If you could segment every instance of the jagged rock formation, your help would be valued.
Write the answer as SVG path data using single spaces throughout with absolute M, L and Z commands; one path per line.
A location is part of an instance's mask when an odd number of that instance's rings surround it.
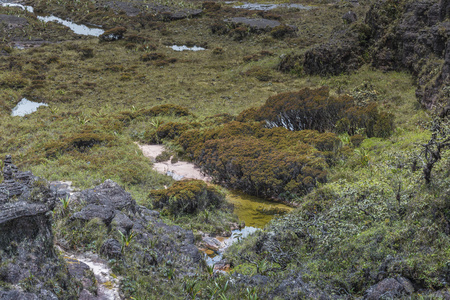
M 119 236 L 118 231 L 125 235 L 133 234 L 133 244 L 139 249 L 134 256 L 139 265 L 157 265 L 162 262 L 170 260 L 176 268 L 179 274 L 194 272 L 200 265 L 202 261 L 200 253 L 194 243 L 194 234 L 177 226 L 170 226 L 163 223 L 159 217 L 159 213 L 137 204 L 130 194 L 113 181 L 107 180 L 94 188 L 72 194 L 75 203 L 82 203 L 81 209 L 75 212 L 67 220 L 67 227 L 76 232 L 89 230 L 86 226 L 94 222 L 97 229 L 103 233 L 99 250 L 100 254 L 109 259 L 118 259 L 123 257 L 123 251 L 121 243 L 117 240 Z M 67 248 L 82 246 L 72 244 L 68 242 Z M 73 237 L 69 236 L 62 239 L 69 240 Z
M 444 114 L 448 114 L 450 90 L 450 23 L 447 19 L 450 15 L 450 2 L 446 0 L 406 1 L 395 1 L 388 0 L 374 2 L 367 14 L 363 23 L 344 22 L 351 25 L 338 26 L 328 42 L 307 51 L 304 57 L 303 66 L 306 74 L 333 75 L 354 71 L 366 61 L 370 60 L 373 66 L 385 71 L 396 70 L 409 70 L 417 79 L 417 86 L 416 95 L 420 103 L 428 109 L 436 109 Z M 281 69 L 287 69 L 281 62 Z
M 11 157 L 7 156 L 4 162 L 3 175 L 4 179 L 0 186 L 0 299 L 66 299 L 77 296 L 77 283 L 68 274 L 66 265 L 57 255 L 54 248 L 50 213 L 56 203 L 56 197 L 50 190 L 45 182 L 35 177 L 29 172 L 21 172 L 12 164 Z

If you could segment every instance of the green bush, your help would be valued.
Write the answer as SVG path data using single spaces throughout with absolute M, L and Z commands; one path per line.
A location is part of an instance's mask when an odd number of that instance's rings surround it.
M 167 189 L 161 190 L 152 190 L 149 195 L 149 197 L 152 201 L 154 208 L 162 209 L 168 211 L 171 215 L 190 214 L 194 214 L 207 209 L 213 208 L 218 209 L 225 205 L 225 195 L 215 187 L 207 185 L 206 183 L 200 180 L 191 180 L 187 181 L 177 181 L 172 186 Z
M 322 134 L 316 131 L 309 130 L 294 132 L 282 128 L 265 129 L 260 122 L 246 123 L 232 121 L 218 128 L 207 130 L 189 130 L 182 134 L 178 141 L 191 158 L 207 173 L 216 181 L 251 194 L 269 198 L 276 197 L 287 192 L 294 194 L 304 194 L 308 192 L 318 183 L 326 182 L 326 172 L 327 160 L 334 156 L 340 145 L 340 140 L 332 133 Z
M 260 109 L 257 120 L 266 121 L 269 127 L 284 127 L 292 131 L 310 129 L 317 130 L 321 132 L 329 131 L 342 132 L 346 130 L 349 135 L 355 135 L 359 129 L 365 129 L 365 134 L 369 137 L 388 137 L 392 132 L 394 127 L 393 122 L 393 115 L 384 112 L 379 113 L 377 104 L 373 102 L 363 106 L 359 106 L 355 105 L 353 98 L 346 95 L 337 97 L 330 96 L 328 87 L 324 87 L 314 90 L 305 88 L 297 92 L 289 92 L 278 94 L 269 98 L 266 102 Z

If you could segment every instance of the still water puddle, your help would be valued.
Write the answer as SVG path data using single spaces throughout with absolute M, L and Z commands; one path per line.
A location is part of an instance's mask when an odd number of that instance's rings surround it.
M 204 48 L 195 46 L 191 47 L 187 47 L 186 45 L 179 46 L 175 45 L 171 46 L 168 47 L 171 48 L 175 51 L 198 51 L 207 50 Z
M 48 16 L 37 16 L 38 19 L 46 23 L 49 22 L 56 22 L 61 24 L 67 27 L 72 30 L 75 34 L 91 36 L 98 36 L 104 33 L 104 30 L 97 28 L 92 28 L 84 25 L 80 25 L 67 20 L 62 19 L 52 15 Z M 31 13 L 35 13 L 33 7 L 20 4 L 11 2 L 3 2 L 0 0 L 1 5 L 5 7 L 18 7 Z
M 61 24 L 67 27 L 72 30 L 75 34 L 91 36 L 99 36 L 104 33 L 104 30 L 103 30 L 99 28 L 91 28 L 84 25 L 82 25 L 76 24 L 70 21 L 64 20 L 55 16 L 51 15 L 52 16 L 37 16 L 38 19 L 44 22 L 56 22 Z
M 37 111 L 38 107 L 43 106 L 48 106 L 47 104 L 43 103 L 39 103 L 31 101 L 25 98 L 23 98 L 16 106 L 12 111 L 11 116 L 26 116 L 24 115 L 30 114 L 36 111 Z

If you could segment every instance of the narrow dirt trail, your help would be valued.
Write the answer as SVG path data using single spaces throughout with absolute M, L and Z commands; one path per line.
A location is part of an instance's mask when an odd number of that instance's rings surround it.
M 156 162 L 155 160 L 157 156 L 161 154 L 164 150 L 164 145 L 143 145 L 137 144 L 143 153 L 144 156 L 150 158 L 153 163 L 153 168 L 158 172 L 170 176 L 176 180 L 187 179 L 197 179 L 202 180 L 207 182 L 211 181 L 211 178 L 201 173 L 199 168 L 198 168 L 192 163 L 187 162 L 183 161 L 179 161 L 173 164 L 170 159 L 166 161 L 162 162 Z

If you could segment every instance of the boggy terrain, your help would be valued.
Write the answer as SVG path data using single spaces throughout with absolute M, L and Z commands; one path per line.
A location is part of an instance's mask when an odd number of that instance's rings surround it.
M 5 160 L 1 185 L 0 295 L 2 299 L 101 299 L 101 286 L 116 290 L 123 299 L 372 299 L 401 298 L 448 299 L 450 275 L 450 137 L 448 92 L 449 60 L 448 22 L 450 5 L 447 0 L 357 1 L 308 0 L 296 5 L 254 5 L 247 3 L 180 1 L 94 1 L 30 0 L 20 4 L 34 7 L 34 14 L 17 6 L 0 6 L 0 156 L 11 155 L 17 167 L 34 173 L 18 172 L 9 157 Z M 230 273 L 221 273 L 206 265 L 196 247 L 206 235 L 226 234 L 238 222 L 226 200 L 226 190 L 200 181 L 177 181 L 156 172 L 136 144 L 163 144 L 166 150 L 155 161 L 191 160 L 217 184 L 275 201 L 284 201 L 298 208 L 273 220 L 263 229 L 229 247 L 221 264 L 231 266 Z M 50 14 L 80 24 L 101 27 L 105 32 L 99 36 L 79 35 L 59 23 L 41 21 L 36 16 Z M 117 284 L 99 281 L 85 263 L 73 261 L 73 255 L 87 255 L 102 263 Z M 11 116 L 11 110 L 24 98 L 49 105 L 23 117 Z M 45 181 L 71 181 L 77 192 L 59 192 Z M 190 50 L 176 51 L 171 46 L 186 46 Z

